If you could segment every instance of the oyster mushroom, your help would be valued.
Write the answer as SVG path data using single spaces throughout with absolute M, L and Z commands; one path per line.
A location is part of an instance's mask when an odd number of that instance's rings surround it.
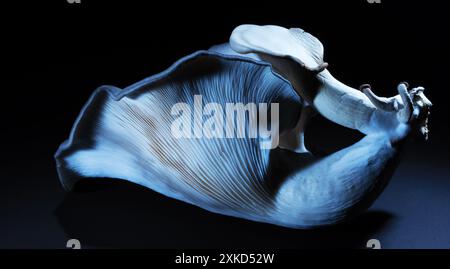
M 426 123 L 431 103 L 425 96 L 421 87 L 408 91 L 408 85 L 402 82 L 398 87 L 398 95 L 390 98 L 377 97 L 367 85 L 360 91 L 347 86 L 332 77 L 323 61 L 323 46 L 316 38 L 300 29 L 287 29 L 276 26 L 241 25 L 232 32 L 230 43 L 216 46 L 207 51 L 199 51 L 178 61 L 167 70 L 123 89 L 104 85 L 93 93 L 76 120 L 68 138 L 55 153 L 57 169 L 62 185 L 69 191 L 82 176 L 91 180 L 102 178 L 127 180 L 166 195 L 217 213 L 294 228 L 307 228 L 335 224 L 357 215 L 371 205 L 388 183 L 396 166 L 401 143 L 414 128 L 427 135 Z M 270 125 L 279 128 L 280 135 L 271 139 L 280 143 L 280 148 L 266 149 L 260 147 L 261 137 L 232 139 L 224 138 L 190 138 L 176 137 L 172 134 L 171 125 L 174 119 L 171 109 L 178 104 L 194 105 L 199 94 L 206 101 L 219 105 L 230 103 L 257 104 L 279 104 L 280 116 L 267 118 L 259 113 L 258 117 L 270 121 Z M 355 144 L 325 157 L 314 157 L 306 151 L 303 134 L 308 121 L 315 112 L 338 124 L 361 131 L 367 135 Z M 253 126 L 246 126 L 248 132 Z

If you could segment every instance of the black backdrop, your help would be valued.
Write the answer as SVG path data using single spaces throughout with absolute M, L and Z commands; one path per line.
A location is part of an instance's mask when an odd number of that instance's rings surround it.
M 366 0 L 342 1 L 192 1 L 181 3 L 177 1 L 106 1 L 81 0 L 80 5 L 61 0 L 52 2 L 36 1 L 1 4 L 2 75 L 2 165 L 0 189 L 0 248 L 64 248 L 68 238 L 78 238 L 85 247 L 116 248 L 330 248 L 363 248 L 369 238 L 379 238 L 384 248 L 450 248 L 450 192 L 447 96 L 448 28 L 448 10 L 442 1 L 394 1 L 382 0 L 382 4 L 369 4 Z M 74 193 L 65 193 L 59 183 L 54 166 L 53 155 L 60 143 L 67 138 L 72 123 L 92 91 L 100 85 L 107 84 L 123 87 L 163 70 L 179 58 L 200 49 L 206 49 L 215 44 L 226 42 L 233 28 L 244 23 L 280 25 L 286 27 L 301 27 L 319 38 L 325 46 L 325 58 L 333 75 L 353 87 L 369 82 L 379 95 L 393 96 L 397 83 L 405 81 L 428 88 L 426 94 L 434 103 L 430 125 L 431 133 L 429 142 L 414 141 L 410 144 L 402 162 L 391 183 L 371 209 L 353 222 L 331 228 L 309 231 L 293 230 L 213 214 L 125 182 L 82 183 Z M 332 151 L 356 140 L 360 135 L 318 118 L 310 128 L 324 131 L 310 141 L 319 141 Z

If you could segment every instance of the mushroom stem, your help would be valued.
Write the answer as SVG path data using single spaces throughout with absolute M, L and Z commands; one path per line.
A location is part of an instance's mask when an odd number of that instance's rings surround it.
M 377 132 L 370 123 L 373 114 L 377 112 L 376 104 L 384 108 L 389 109 L 389 105 L 383 101 L 374 98 L 374 101 L 362 92 L 354 88 L 350 87 L 339 81 L 330 74 L 328 70 L 325 70 L 317 75 L 317 80 L 320 82 L 312 101 L 313 106 L 321 115 L 330 120 L 345 127 L 358 130 L 363 133 L 367 134 Z M 302 91 L 310 91 L 306 88 L 303 88 Z

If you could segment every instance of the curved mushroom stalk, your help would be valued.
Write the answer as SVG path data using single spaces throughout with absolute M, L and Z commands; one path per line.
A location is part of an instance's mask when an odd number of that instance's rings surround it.
M 288 29 L 276 26 L 241 25 L 234 30 L 230 38 L 230 47 L 238 53 L 246 54 L 250 53 L 257 54 L 259 58 L 271 64 L 273 69 L 289 81 L 300 96 L 310 104 L 324 117 L 340 125 L 357 130 L 365 134 L 385 133 L 394 141 L 404 138 L 408 132 L 409 126 L 420 117 L 415 115 L 425 115 L 420 127 L 422 133 L 427 134 L 426 121 L 431 103 L 424 95 L 422 86 L 408 92 L 406 83 L 401 83 L 398 87 L 398 95 L 390 98 L 377 97 L 366 84 L 361 91 L 348 86 L 334 78 L 326 69 L 327 65 L 323 60 L 323 46 L 317 38 L 298 28 Z

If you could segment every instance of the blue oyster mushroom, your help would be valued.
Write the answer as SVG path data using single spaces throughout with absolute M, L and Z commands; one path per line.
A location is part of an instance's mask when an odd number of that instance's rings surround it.
M 109 178 L 126 180 L 146 187 L 165 195 L 200 207 L 212 212 L 294 228 L 309 228 L 335 224 L 354 216 L 368 208 L 386 186 L 396 168 L 398 155 L 403 141 L 416 130 L 427 136 L 427 121 L 431 104 L 421 87 L 410 89 L 406 83 L 399 83 L 397 96 L 386 98 L 376 96 L 368 85 L 356 90 L 336 80 L 329 72 L 323 58 L 323 46 L 315 37 L 298 28 L 288 29 L 277 26 L 241 25 L 234 30 L 228 43 L 216 46 L 207 51 L 199 51 L 181 59 L 164 72 L 145 79 L 124 89 L 103 85 L 93 93 L 77 118 L 67 140 L 60 146 L 55 156 L 59 178 L 65 189 L 70 190 L 80 178 Z M 305 127 L 315 112 L 337 124 L 360 131 L 366 136 L 353 145 L 326 156 L 316 157 L 308 151 L 304 142 Z

